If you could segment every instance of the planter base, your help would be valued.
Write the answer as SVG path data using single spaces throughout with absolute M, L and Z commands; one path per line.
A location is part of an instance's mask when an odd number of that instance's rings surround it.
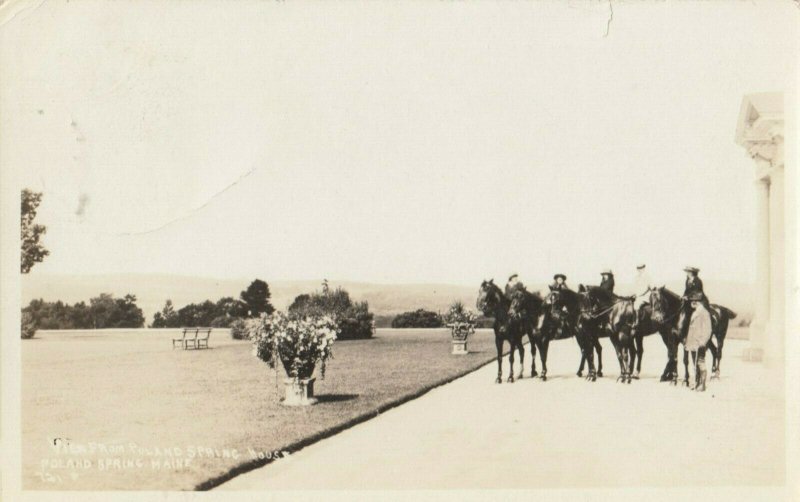
M 290 378 L 284 379 L 285 397 L 281 404 L 285 406 L 306 406 L 315 404 L 318 400 L 313 397 L 314 393 L 314 386 L 315 378 L 297 380 Z
M 466 339 L 462 341 L 456 340 L 452 340 L 452 354 L 457 355 L 463 355 L 468 354 L 467 343 Z

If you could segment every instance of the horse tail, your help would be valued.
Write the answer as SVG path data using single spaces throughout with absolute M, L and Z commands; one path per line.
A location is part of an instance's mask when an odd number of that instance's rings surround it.
M 712 304 L 712 307 L 716 308 L 720 313 L 721 315 L 730 320 L 730 319 L 734 319 L 737 317 L 737 313 L 723 306 L 715 304 Z

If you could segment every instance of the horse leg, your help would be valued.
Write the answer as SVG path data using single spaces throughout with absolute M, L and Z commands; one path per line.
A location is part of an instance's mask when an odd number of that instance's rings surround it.
M 643 351 L 643 335 L 636 334 L 634 338 L 636 354 L 637 359 L 635 372 L 633 375 L 633 379 L 639 379 L 640 374 L 641 370 Z
M 624 381 L 625 376 L 625 366 L 623 358 L 623 353 L 621 345 L 617 334 L 612 334 L 610 337 L 616 353 L 620 367 L 620 375 L 617 379 L 617 382 Z
M 586 363 L 588 362 L 586 349 L 587 345 L 586 337 L 589 336 L 583 333 L 580 334 L 576 334 L 575 339 L 579 347 L 581 353 L 581 357 L 580 364 L 578 370 L 576 374 L 579 377 L 583 377 L 583 371 Z
M 660 378 L 660 382 L 663 382 L 671 380 L 672 356 L 672 350 L 671 343 L 669 338 L 669 334 L 662 329 L 660 333 L 662 340 L 667 350 L 668 359 L 664 369 Z
M 598 377 L 603 377 L 603 373 L 602 368 L 603 368 L 602 361 L 602 347 L 600 342 L 599 337 L 595 337 L 594 342 L 594 348 L 597 354 L 598 361 L 598 365 L 596 375 Z
M 514 340 L 510 340 L 509 363 L 509 374 L 507 382 L 512 383 L 515 381 L 514 376 L 514 355 L 517 348 L 517 342 Z
M 535 363 L 537 351 L 536 349 L 540 342 L 538 338 L 530 337 L 530 344 L 532 355 L 531 377 L 533 378 L 537 376 L 538 374 Z
M 497 357 L 498 373 L 495 382 L 498 383 L 502 383 L 502 356 L 503 340 L 497 335 L 496 340 Z
M 717 380 L 720 376 L 720 366 L 725 338 L 727 329 L 726 325 L 725 331 L 721 331 L 717 338 L 717 352 L 715 361 L 715 365 L 713 369 L 712 379 L 716 378 Z
M 718 351 L 716 346 L 713 340 L 713 336 L 709 340 L 706 346 L 707 350 L 711 353 L 712 359 L 712 380 L 714 377 L 714 373 L 716 370 L 718 363 Z
M 542 362 L 542 369 L 541 380 L 546 382 L 547 378 L 547 356 L 549 345 L 549 339 L 544 339 L 540 348 L 540 354 Z
M 596 337 L 593 332 L 592 334 L 587 334 L 584 340 L 584 346 L 583 357 L 587 360 L 588 364 L 589 372 L 586 379 L 593 382 L 596 381 L 596 371 L 594 363 L 594 355 L 593 351 L 596 340 Z
M 522 379 L 524 375 L 524 357 L 525 353 L 524 344 L 521 337 L 518 343 L 519 358 L 520 360 L 519 364 L 520 366 L 520 372 L 517 379 Z

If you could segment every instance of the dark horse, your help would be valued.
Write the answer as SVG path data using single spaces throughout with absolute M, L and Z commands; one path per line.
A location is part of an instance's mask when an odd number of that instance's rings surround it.
M 643 337 L 656 333 L 660 334 L 667 349 L 668 361 L 660 378 L 662 382 L 666 381 L 677 382 L 677 354 L 679 342 L 678 327 L 679 318 L 682 307 L 682 299 L 677 295 L 663 286 L 658 288 L 651 288 L 649 296 L 649 304 L 644 305 L 641 317 L 635 331 L 636 349 L 638 362 L 636 373 L 640 373 L 643 350 Z
M 676 385 L 678 374 L 678 346 L 683 341 L 680 337 L 679 329 L 683 307 L 683 301 L 678 295 L 664 287 L 651 288 L 649 301 L 650 305 L 645 307 L 645 313 L 637 328 L 642 334 L 636 334 L 640 338 L 657 331 L 661 334 L 668 351 L 668 361 L 660 381 L 670 381 Z M 710 304 L 712 316 L 712 340 L 709 340 L 708 348 L 712 355 L 712 378 L 718 378 L 720 373 L 720 364 L 723 348 L 729 325 L 729 321 L 736 318 L 737 314 L 728 308 L 715 304 Z M 684 353 L 684 367 L 688 369 L 688 354 Z M 641 365 L 641 352 L 638 359 Z M 684 383 L 688 383 L 688 376 Z
M 632 304 L 634 299 L 627 297 L 621 297 L 597 286 L 586 286 L 580 285 L 579 290 L 580 312 L 578 318 L 578 336 L 583 337 L 582 345 L 584 356 L 589 365 L 589 373 L 588 380 L 595 381 L 595 374 L 592 349 L 599 345 L 599 337 L 609 337 L 615 349 L 620 366 L 621 373 L 617 380 L 626 383 L 631 383 L 635 348 L 633 340 L 632 326 L 635 319 L 635 312 Z
M 485 316 L 494 318 L 494 329 L 497 354 L 498 373 L 495 383 L 502 383 L 502 355 L 504 341 L 508 341 L 510 346 L 509 357 L 510 372 L 508 378 L 508 382 L 514 382 L 513 366 L 514 362 L 514 353 L 517 349 L 520 354 L 520 364 L 523 365 L 524 352 L 522 341 L 521 323 L 513 320 L 509 314 L 510 301 L 492 280 L 488 281 L 483 281 L 480 288 L 476 305 L 478 310 L 482 312 Z
M 597 377 L 603 377 L 602 368 L 602 347 L 599 340 L 602 337 L 609 337 L 611 332 L 605 314 L 611 309 L 598 296 L 595 291 L 596 286 L 585 286 L 581 284 L 578 290 L 580 302 L 580 312 L 578 318 L 576 336 L 581 347 L 582 356 L 577 375 L 582 378 L 584 366 L 588 362 L 589 371 L 586 380 L 595 382 Z M 597 353 L 598 365 L 595 371 L 594 356 L 592 349 Z
M 559 340 L 576 336 L 578 315 L 580 311 L 580 302 L 578 293 L 569 289 L 561 289 L 550 286 L 550 293 L 544 301 L 544 307 L 540 318 L 539 329 L 533 331 L 532 342 L 532 351 L 534 358 L 538 347 L 542 364 L 541 380 L 546 381 L 547 377 L 547 357 L 550 341 Z M 585 352 L 582 342 L 582 337 L 578 337 L 578 341 L 583 356 Z M 532 373 L 536 375 L 534 360 Z
M 536 348 L 535 338 L 534 334 L 538 326 L 538 321 L 543 311 L 544 299 L 537 293 L 531 293 L 519 284 L 510 293 L 510 301 L 509 314 L 513 323 L 517 323 L 517 326 L 520 331 L 520 338 L 527 334 L 530 343 L 532 359 L 531 373 L 531 377 L 535 377 L 538 375 L 535 364 Z M 524 359 L 524 352 L 522 344 L 520 343 L 520 356 L 521 366 Z M 521 367 L 519 378 L 522 378 L 524 367 Z

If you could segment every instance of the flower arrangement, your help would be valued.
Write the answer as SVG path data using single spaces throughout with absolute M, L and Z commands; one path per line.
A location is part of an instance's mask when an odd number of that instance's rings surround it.
M 476 321 L 476 315 L 471 311 L 465 308 L 464 304 L 460 301 L 454 301 L 451 305 L 448 311 L 443 317 L 447 327 L 451 328 L 452 337 L 456 340 L 462 341 L 466 340 L 468 336 L 474 333 Z
M 250 320 L 248 326 L 249 336 L 253 344 L 253 355 L 265 362 L 273 369 L 279 360 L 289 377 L 296 380 L 308 379 L 312 375 L 317 362 L 321 363 L 320 369 L 322 378 L 324 379 L 327 360 L 332 357 L 332 346 L 339 332 L 339 328 L 330 316 L 303 316 L 276 312 L 270 315 L 262 314 L 260 318 Z

